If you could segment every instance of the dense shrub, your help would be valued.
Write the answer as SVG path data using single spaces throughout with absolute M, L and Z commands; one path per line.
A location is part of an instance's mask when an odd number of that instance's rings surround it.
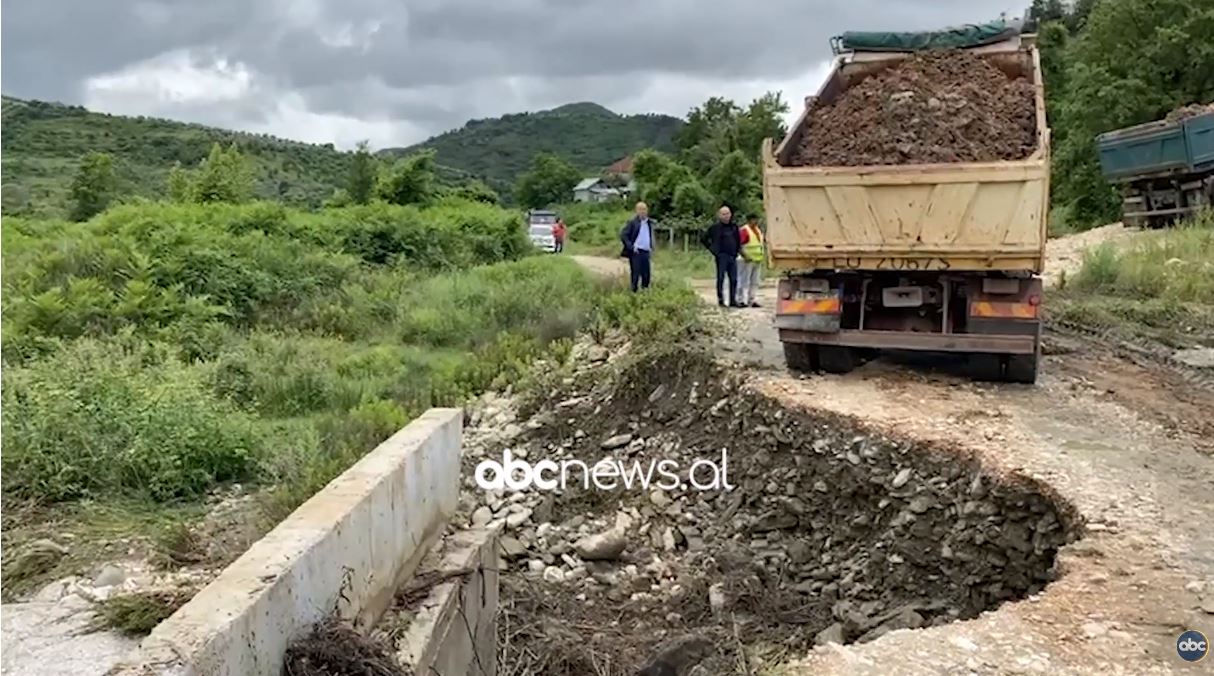
M 161 350 L 119 351 L 116 344 L 85 340 L 73 342 L 50 359 L 41 360 L 27 367 L 5 367 L 2 410 L 4 449 L 2 457 L 5 494 L 48 501 L 120 495 L 143 496 L 158 500 L 197 496 L 219 482 L 249 478 L 266 446 L 252 419 L 210 392 L 200 370 L 187 366 Z
M 524 256 L 529 250 L 518 216 L 488 204 L 446 199 L 426 209 L 375 204 L 304 214 L 270 204 L 154 205 L 117 207 L 84 224 L 7 219 L 4 234 L 4 494 L 50 502 L 135 496 L 161 502 L 193 498 L 228 480 L 273 483 L 271 510 L 280 517 L 382 440 L 428 407 L 458 405 L 482 391 L 519 381 L 538 357 L 565 360 L 578 330 L 592 317 L 599 327 L 625 329 L 638 340 L 661 339 L 684 330 L 695 315 L 695 296 L 686 288 L 658 287 L 645 294 L 630 294 L 615 282 L 603 287 L 567 257 Z
M 54 346 L 47 339 L 110 335 L 128 328 L 157 339 L 172 340 L 206 331 L 213 324 L 273 327 L 297 323 L 341 335 L 365 333 L 367 323 L 385 316 L 384 299 L 365 294 L 366 266 L 399 265 L 407 272 L 455 269 L 516 258 L 529 251 L 518 215 L 487 204 L 454 200 L 426 210 L 377 204 L 304 215 L 273 204 L 227 205 L 186 205 L 164 204 L 117 207 L 88 224 L 46 223 L 9 219 L 5 243 L 4 352 L 9 360 L 29 358 Z M 205 352 L 204 346 L 195 345 L 183 354 L 194 359 Z

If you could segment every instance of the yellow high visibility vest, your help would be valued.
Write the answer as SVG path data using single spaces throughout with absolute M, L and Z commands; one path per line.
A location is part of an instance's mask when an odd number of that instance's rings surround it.
M 760 230 L 756 227 L 753 227 L 749 224 L 745 224 L 742 229 L 747 232 L 748 237 L 746 243 L 742 245 L 741 255 L 745 261 L 755 263 L 763 261 L 764 257 L 764 247 Z

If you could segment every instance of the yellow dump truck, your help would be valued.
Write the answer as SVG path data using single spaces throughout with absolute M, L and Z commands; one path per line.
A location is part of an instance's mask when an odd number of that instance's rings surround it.
M 1027 79 L 1035 88 L 1036 148 L 1023 160 L 974 163 L 791 167 L 791 155 L 802 141 L 814 102 L 829 103 L 850 87 L 911 55 L 906 52 L 851 52 L 840 55 L 829 78 L 778 148 L 770 140 L 763 146 L 763 192 L 768 231 L 768 263 L 781 274 L 775 320 L 790 368 L 844 373 L 879 349 L 965 353 L 976 378 L 1031 383 L 1036 379 L 1041 329 L 1040 314 L 1049 189 L 1049 139 L 1039 58 L 1032 36 L 1020 36 L 971 50 L 1006 73 Z

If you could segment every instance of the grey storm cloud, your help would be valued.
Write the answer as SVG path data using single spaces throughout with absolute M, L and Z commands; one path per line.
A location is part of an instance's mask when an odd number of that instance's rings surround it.
M 262 125 L 286 99 L 300 102 L 307 112 L 353 120 L 400 120 L 416 132 L 435 132 L 462 124 L 468 117 L 542 107 L 590 99 L 609 106 L 646 87 L 654 110 L 683 114 L 656 84 L 662 76 L 703 83 L 701 99 L 728 92 L 731 83 L 787 81 L 807 73 L 830 57 L 828 38 L 846 29 L 917 30 L 1020 14 L 1029 0 L 619 0 L 612 2 L 581 0 L 11 0 L 5 3 L 2 27 L 2 86 L 7 95 L 85 103 L 91 80 L 108 75 L 135 72 L 142 65 L 178 53 L 203 65 L 219 60 L 238 65 L 255 81 L 243 95 L 251 100 L 224 105 L 161 99 L 123 103 L 124 109 L 147 104 L 150 114 L 192 115 L 201 122 Z

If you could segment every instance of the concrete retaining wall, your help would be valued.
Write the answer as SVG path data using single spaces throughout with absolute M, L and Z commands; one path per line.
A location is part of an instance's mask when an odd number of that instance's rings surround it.
M 278 676 L 288 643 L 334 611 L 363 628 L 373 624 L 389 605 L 397 585 L 413 573 L 457 506 L 463 414 L 459 409 L 432 409 L 384 442 L 296 510 L 144 640 L 130 666 L 117 673 L 193 676 Z
M 449 580 L 436 585 L 418 605 L 409 627 L 398 642 L 398 659 L 416 674 L 441 674 L 445 676 L 496 676 L 496 623 L 499 589 L 498 552 L 498 531 L 494 529 L 473 529 L 453 535 L 445 542 L 446 548 L 437 564 L 423 567 L 418 580 L 431 576 Z

